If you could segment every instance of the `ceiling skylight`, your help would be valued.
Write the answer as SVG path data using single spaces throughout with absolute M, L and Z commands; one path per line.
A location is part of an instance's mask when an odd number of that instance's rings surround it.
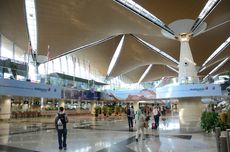
M 126 8 L 127 8 L 134 12 L 143 17 L 152 23 L 153 23 L 166 31 L 173 35 L 174 35 L 174 33 L 168 26 L 155 16 L 148 11 L 138 4 L 131 0 L 113 0 L 117 2 Z
M 194 32 L 204 20 L 211 12 L 218 4 L 221 0 L 208 0 L 208 1 L 205 6 L 202 10 L 195 22 L 191 29 L 191 32 Z
M 205 65 L 210 62 L 213 58 L 217 56 L 217 54 L 221 53 L 230 43 L 230 37 L 228 37 L 227 40 L 220 45 L 208 58 L 202 65 L 202 69 L 198 72 L 202 72 L 206 67 Z
M 203 78 L 205 79 L 209 76 L 215 72 L 222 66 L 230 59 L 230 57 L 228 57 L 225 59 L 218 65 L 206 76 Z
M 150 64 L 141 77 L 138 82 L 139 83 L 143 80 L 150 70 L 152 66 L 152 64 Z
M 68 51 L 68 50 L 61 54 L 56 56 L 57 57 L 52 57 L 52 60 L 57 59 L 55 58 L 59 58 L 66 55 L 77 52 L 77 51 L 81 51 L 81 50 L 95 46 L 103 43 L 114 38 L 115 37 L 117 36 L 115 35 L 113 36 L 112 36 L 102 39 L 95 41 L 79 47 L 77 48 L 72 49 Z
M 179 73 L 177 70 L 172 67 L 168 65 L 166 65 L 167 67 L 176 72 Z
M 27 22 L 27 26 L 29 34 L 29 38 L 31 42 L 31 45 L 33 50 L 37 50 L 37 24 L 36 15 L 35 0 L 25 0 L 26 17 Z
M 198 71 L 200 72 L 204 71 L 207 67 L 205 66 L 203 67 Z
M 160 49 L 156 47 L 151 44 L 150 44 L 147 42 L 136 36 L 133 36 L 136 38 L 141 42 L 150 48 L 154 51 L 161 54 L 163 56 L 177 64 L 179 64 L 179 62 L 171 56 L 166 53 L 165 52 L 160 50 Z
M 125 36 L 126 35 L 123 35 L 117 47 L 115 52 L 111 61 L 107 72 L 107 76 L 109 76 L 118 58 L 121 51 Z

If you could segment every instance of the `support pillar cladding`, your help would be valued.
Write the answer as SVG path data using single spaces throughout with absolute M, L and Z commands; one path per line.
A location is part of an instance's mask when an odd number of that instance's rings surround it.
M 2 96 L 1 98 L 0 96 L 0 120 L 5 120 L 10 119 L 11 113 L 11 98 L 6 96 Z
M 197 77 L 197 73 L 196 64 L 193 59 L 193 58 L 189 44 L 189 40 L 190 38 L 189 34 L 182 34 L 179 36 L 180 46 L 180 53 L 179 70 L 178 79 L 180 84 L 193 83 L 198 83 L 199 81 L 199 79 Z
M 59 107 L 65 107 L 65 100 L 63 99 L 59 99 Z
M 201 114 L 203 110 L 204 108 L 205 110 L 205 104 L 204 104 L 201 102 L 201 98 L 181 98 L 183 99 L 179 99 L 179 106 L 178 104 L 179 114 L 180 130 L 183 132 L 200 132 L 201 130 L 200 124 Z
M 95 101 L 92 101 L 91 104 L 91 114 L 95 114 L 95 107 L 97 106 Z

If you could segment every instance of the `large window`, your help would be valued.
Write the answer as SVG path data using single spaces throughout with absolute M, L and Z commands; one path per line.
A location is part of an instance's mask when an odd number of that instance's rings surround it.
M 26 57 L 25 51 L 20 48 L 17 46 L 15 46 L 15 57 L 14 55 L 15 58 L 14 59 L 19 61 L 26 62 L 25 55 Z
M 13 42 L 12 42 L 2 35 L 1 36 L 1 56 L 4 57 L 8 58 L 13 59 Z
M 80 61 L 78 57 L 76 57 L 76 65 L 75 66 L 76 76 L 79 77 L 81 76 L 80 65 Z
M 61 64 L 62 68 L 61 66 L 62 70 L 62 73 L 67 74 L 68 74 L 67 66 L 66 57 L 67 56 L 62 56 L 61 59 Z
M 2 34 L 0 37 L 1 38 L 0 43 L 1 43 L 0 48 L 1 46 L 0 50 L 0 52 L 1 50 L 0 55 L 3 57 L 16 60 L 18 61 L 27 62 L 26 59 L 26 54 L 25 50 L 24 50 L 20 48 L 15 44 L 4 36 Z
M 61 72 L 60 65 L 59 67 L 60 63 L 60 59 L 58 58 L 53 60 L 54 66 L 54 72 Z

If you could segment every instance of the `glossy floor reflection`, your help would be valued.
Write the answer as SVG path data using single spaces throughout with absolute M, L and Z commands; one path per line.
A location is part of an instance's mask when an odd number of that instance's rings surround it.
M 67 143 L 68 149 L 65 151 L 72 152 L 217 152 L 216 146 L 215 137 L 211 135 L 206 135 L 199 133 L 182 134 L 179 130 L 179 121 L 178 117 L 174 115 L 171 115 L 160 121 L 160 130 L 145 129 L 145 140 L 135 141 L 135 129 L 133 132 L 128 130 L 127 121 L 125 115 L 124 117 L 96 120 L 91 116 L 74 116 L 70 117 L 70 122 L 68 125 L 68 134 Z M 0 132 L 0 152 L 30 152 L 34 151 L 51 152 L 60 151 L 58 150 L 57 135 L 55 129 L 54 130 L 53 118 L 40 118 L 38 119 L 30 119 L 12 120 L 9 122 L 0 122 L 1 131 Z

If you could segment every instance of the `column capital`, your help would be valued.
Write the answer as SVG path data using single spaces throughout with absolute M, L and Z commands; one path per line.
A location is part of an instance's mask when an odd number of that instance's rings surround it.
M 177 40 L 181 42 L 187 41 L 187 42 L 192 38 L 193 34 L 191 33 L 180 33 L 175 37 L 176 39 Z

